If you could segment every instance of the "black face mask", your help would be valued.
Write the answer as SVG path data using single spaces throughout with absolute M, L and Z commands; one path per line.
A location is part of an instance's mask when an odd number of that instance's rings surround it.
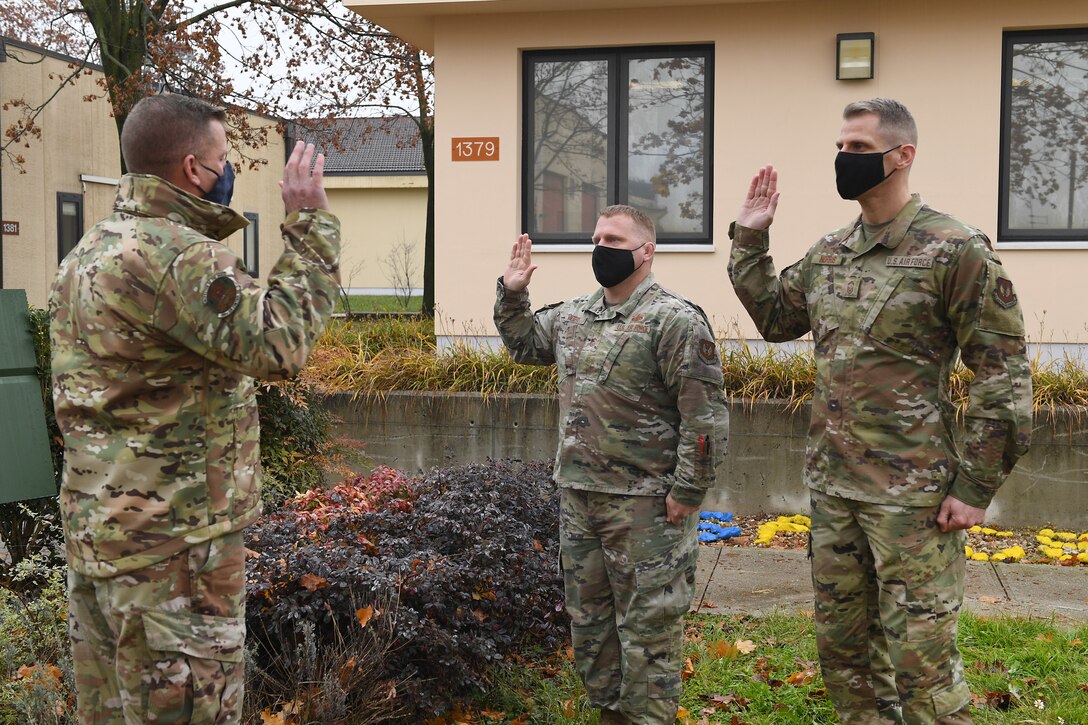
M 886 175 L 884 174 L 883 157 L 888 153 L 901 147 L 901 144 L 884 152 L 864 153 L 852 153 L 841 151 L 837 154 L 835 161 L 836 179 L 838 192 L 842 198 L 850 200 L 856 199 L 891 176 L 895 169 Z
M 228 207 L 231 201 L 233 192 L 235 175 L 231 164 L 227 160 L 222 174 L 218 174 L 212 169 L 201 163 L 200 165 L 211 173 L 216 174 L 217 179 L 211 190 L 205 191 L 201 188 L 204 195 L 204 199 Z
M 621 283 L 631 276 L 637 269 L 634 262 L 634 251 L 642 248 L 646 242 L 633 250 L 612 248 L 598 244 L 594 246 L 592 253 L 592 266 L 595 278 L 602 287 L 611 288 Z

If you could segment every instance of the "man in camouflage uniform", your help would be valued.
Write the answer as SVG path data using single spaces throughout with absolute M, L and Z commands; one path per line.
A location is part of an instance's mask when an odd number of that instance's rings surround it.
M 338 286 L 339 222 L 329 211 L 322 183 L 323 156 L 311 170 L 313 146 L 295 146 L 280 182 L 287 213 L 282 229 L 286 247 L 264 287 L 248 275 L 242 260 L 220 241 L 247 224 L 241 215 L 205 196 L 229 202 L 227 147 L 223 110 L 184 96 L 164 95 L 142 99 L 127 117 L 120 141 L 129 172 L 121 179 L 113 214 L 93 227 L 62 262 L 50 296 L 55 414 L 65 441 L 65 468 L 60 498 L 69 566 L 70 630 L 76 674 L 78 719 L 82 723 L 240 723 L 243 692 L 245 556 L 241 530 L 260 516 L 258 420 L 253 378 L 282 379 L 294 375 L 303 365 L 332 308 Z
M 508 267 L 498 283 L 494 320 L 505 344 L 519 363 L 557 365 L 560 409 L 560 440 L 553 473 L 561 493 L 561 559 L 576 665 L 593 707 L 601 708 L 601 723 L 673 723 L 680 695 L 683 616 L 691 605 L 697 552 L 696 513 L 726 448 L 728 421 L 720 356 L 708 321 L 699 307 L 657 285 L 650 271 L 657 242 L 652 219 L 630 206 L 604 208 L 594 231 L 593 270 L 602 287 L 592 294 L 531 312 L 527 289 L 533 270 L 530 239 L 524 233 L 514 245 Z
M 811 554 L 817 640 L 825 683 L 842 723 L 970 723 L 968 690 L 955 637 L 965 575 L 963 529 L 981 523 L 990 500 L 1028 446 L 1031 426 L 1031 385 L 1021 310 L 1009 276 L 983 233 L 929 207 L 909 191 L 908 180 L 918 138 L 913 118 L 898 101 L 876 99 L 848 105 L 838 141 L 837 182 L 841 196 L 859 201 L 861 217 L 818 241 L 801 261 L 776 275 L 768 250 L 768 232 L 778 203 L 777 174 L 769 165 L 757 174 L 730 234 L 733 239 L 729 274 L 738 295 L 766 341 L 786 341 L 813 332 L 817 373 L 804 478 L 812 497 Z M 954 408 L 948 397 L 948 379 L 957 354 L 974 374 L 961 446 L 953 440 Z

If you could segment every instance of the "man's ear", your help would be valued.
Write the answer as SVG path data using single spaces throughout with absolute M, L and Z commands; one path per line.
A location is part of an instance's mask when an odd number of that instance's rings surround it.
M 906 168 L 911 166 L 916 154 L 916 147 L 912 144 L 903 144 L 899 150 L 899 158 L 896 164 L 896 168 Z
M 652 260 L 656 250 L 656 242 L 647 242 L 643 248 L 643 252 L 645 256 L 646 261 Z

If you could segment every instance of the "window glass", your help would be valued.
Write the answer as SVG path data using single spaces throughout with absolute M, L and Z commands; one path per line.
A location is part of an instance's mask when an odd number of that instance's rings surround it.
M 577 51 L 536 51 L 525 53 L 525 133 L 524 227 L 537 243 L 589 243 L 601 208 L 613 204 L 630 204 L 648 213 L 657 223 L 659 243 L 710 243 L 710 101 L 712 48 L 699 47 L 604 49 Z
M 659 232 L 702 232 L 705 177 L 703 143 L 705 133 L 704 114 L 705 94 L 705 59 L 701 57 L 667 57 L 631 60 L 629 64 L 628 99 L 628 203 L 646 212 L 654 219 Z
M 1088 31 L 1057 31 L 1050 33 L 1007 33 L 1005 46 L 1004 133 L 1002 176 L 1002 239 L 1084 239 L 1088 229 Z

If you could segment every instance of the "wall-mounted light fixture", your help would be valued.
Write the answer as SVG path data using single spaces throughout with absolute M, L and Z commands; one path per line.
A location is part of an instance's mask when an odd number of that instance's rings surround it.
M 874 62 L 875 34 L 871 32 L 843 33 L 837 35 L 837 53 L 836 80 L 859 79 L 872 79 L 874 75 Z

